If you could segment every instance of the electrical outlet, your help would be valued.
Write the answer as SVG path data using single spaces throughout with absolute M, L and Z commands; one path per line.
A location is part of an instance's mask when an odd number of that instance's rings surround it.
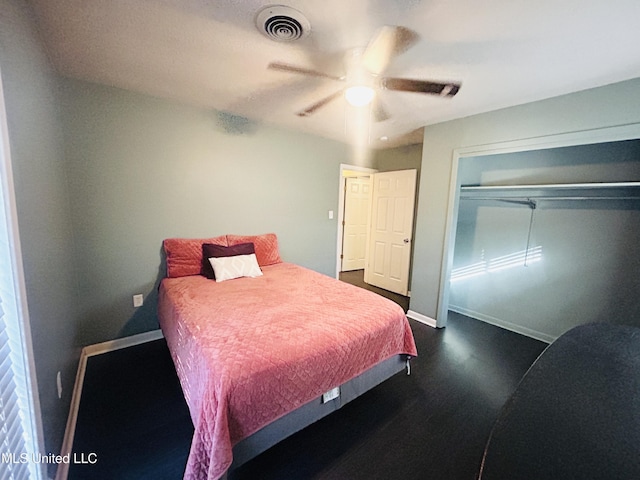
M 133 295 L 133 306 L 137 308 L 137 307 L 141 307 L 143 304 L 143 294 L 135 294 L 137 295 Z
M 58 397 L 60 400 L 62 397 L 62 388 L 61 373 L 62 372 L 58 371 L 56 376 L 56 380 Z

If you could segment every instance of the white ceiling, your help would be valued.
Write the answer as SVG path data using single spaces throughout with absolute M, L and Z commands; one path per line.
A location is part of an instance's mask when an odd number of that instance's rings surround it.
M 295 113 L 337 89 L 334 81 L 269 70 L 266 65 L 275 60 L 341 75 L 345 50 L 364 46 L 381 25 L 402 25 L 416 32 L 420 39 L 411 49 L 396 58 L 385 73 L 390 76 L 437 80 L 461 80 L 462 90 L 452 99 L 386 90 L 379 94 L 392 118 L 365 127 L 371 146 L 377 148 L 422 142 L 421 126 L 634 78 L 640 77 L 640 0 L 316 0 L 283 0 L 279 2 L 298 9 L 311 23 L 311 34 L 295 43 L 275 42 L 260 34 L 255 26 L 255 17 L 263 7 L 277 3 L 261 0 L 31 0 L 42 36 L 55 67 L 63 75 L 127 89 L 235 114 L 249 119 L 351 143 L 354 135 L 353 109 L 341 97 L 309 117 L 298 117 Z

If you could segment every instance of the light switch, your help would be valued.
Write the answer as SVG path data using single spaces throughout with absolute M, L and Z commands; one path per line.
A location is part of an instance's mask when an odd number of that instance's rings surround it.
M 133 305 L 135 308 L 140 307 L 143 305 L 143 294 L 135 294 L 137 295 L 133 295 Z
M 335 218 L 334 217 L 334 212 L 333 210 L 329 210 L 328 214 L 328 218 L 331 219 Z

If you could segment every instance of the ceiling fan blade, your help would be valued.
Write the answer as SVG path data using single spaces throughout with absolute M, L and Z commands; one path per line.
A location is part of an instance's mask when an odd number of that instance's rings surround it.
M 362 65 L 370 72 L 375 75 L 382 74 L 392 59 L 410 48 L 419 38 L 415 32 L 405 27 L 397 26 L 382 26 L 370 41 L 363 54 L 362 61 Z
M 324 106 L 338 97 L 344 93 L 342 89 L 335 92 L 330 95 L 325 97 L 301 111 L 296 114 L 301 117 L 305 117 L 310 115 L 320 108 Z
M 277 62 L 273 62 L 268 65 L 269 69 L 305 75 L 318 77 L 327 78 L 334 80 L 340 81 L 344 80 L 344 77 L 339 77 L 322 72 L 302 67 L 299 67 L 283 63 Z
M 457 94 L 462 84 L 455 82 L 434 82 L 422 80 L 418 80 L 398 78 L 384 78 L 381 82 L 381 86 L 386 89 L 390 90 L 410 92 L 425 93 L 451 97 Z

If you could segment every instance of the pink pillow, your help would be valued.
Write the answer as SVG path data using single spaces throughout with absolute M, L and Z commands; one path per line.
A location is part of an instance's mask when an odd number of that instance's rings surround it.
M 228 246 L 232 246 L 243 243 L 254 243 L 255 251 L 259 266 L 266 266 L 282 262 L 279 252 L 278 245 L 277 236 L 271 232 L 266 234 L 250 236 L 232 235 L 227 235 Z
M 228 246 L 226 235 L 207 239 L 193 239 L 173 238 L 164 240 L 163 245 L 166 256 L 167 270 L 167 276 L 171 278 L 200 274 L 202 265 L 202 244 L 205 243 Z

